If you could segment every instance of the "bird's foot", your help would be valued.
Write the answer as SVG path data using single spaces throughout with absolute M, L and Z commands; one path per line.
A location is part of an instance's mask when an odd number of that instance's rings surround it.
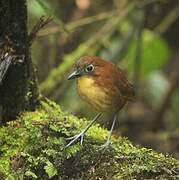
M 67 140 L 72 140 L 64 147 L 67 148 L 77 141 L 79 139 L 80 139 L 80 143 L 82 146 L 83 142 L 85 133 L 83 132 L 80 133 L 72 137 L 67 138 Z
M 108 150 L 109 144 L 110 146 L 110 141 L 108 139 L 104 144 L 100 146 L 100 150 L 105 151 L 107 148 Z

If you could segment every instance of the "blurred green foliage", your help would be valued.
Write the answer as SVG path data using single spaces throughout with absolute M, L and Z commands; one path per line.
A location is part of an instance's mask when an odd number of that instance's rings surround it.
M 155 72 L 155 70 L 160 69 L 161 69 L 164 64 L 168 62 L 166 61 L 169 60 L 170 51 L 168 46 L 165 40 L 163 39 L 154 32 L 147 30 L 143 30 L 142 35 L 142 49 L 140 62 L 141 64 L 140 75 L 142 78 L 146 78 L 147 75 L 148 77 L 150 73 Z M 129 62 L 128 67 L 129 68 L 131 72 L 132 71 L 135 57 L 136 55 L 136 51 L 137 43 L 141 43 L 134 39 L 129 48 L 125 61 Z

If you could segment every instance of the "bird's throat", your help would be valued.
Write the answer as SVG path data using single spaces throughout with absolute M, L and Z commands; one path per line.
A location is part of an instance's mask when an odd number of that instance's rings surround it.
M 108 99 L 107 98 L 107 95 L 105 91 L 95 83 L 95 80 L 91 77 L 87 76 L 83 76 L 79 78 L 78 79 L 78 83 L 77 81 L 78 87 L 78 92 L 82 99 L 83 99 L 93 106 L 96 109 L 100 111 L 105 111 L 107 107 L 107 105 L 104 100 Z

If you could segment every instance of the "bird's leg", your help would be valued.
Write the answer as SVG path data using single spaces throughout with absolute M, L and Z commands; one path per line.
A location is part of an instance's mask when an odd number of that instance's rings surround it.
M 113 129 L 116 121 L 118 117 L 118 114 L 115 114 L 112 124 L 109 134 L 107 140 L 101 147 L 101 149 L 106 149 L 109 145 L 111 138 Z
M 80 141 L 81 145 L 82 145 L 84 137 L 84 136 L 87 131 L 94 123 L 101 115 L 101 113 L 97 114 L 87 127 L 80 132 L 82 133 L 79 133 L 79 134 L 69 138 L 66 139 L 71 140 L 65 147 L 66 148 L 73 144 L 75 142 L 80 138 Z

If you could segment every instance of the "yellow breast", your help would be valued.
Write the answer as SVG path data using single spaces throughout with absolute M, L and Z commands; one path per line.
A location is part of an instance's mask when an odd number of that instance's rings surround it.
M 109 109 L 110 108 L 110 104 L 108 96 L 106 92 L 94 83 L 94 82 L 93 78 L 87 76 L 83 76 L 79 78 L 77 83 L 78 87 L 78 92 L 81 97 L 90 104 L 96 109 L 100 111 L 105 111 Z

